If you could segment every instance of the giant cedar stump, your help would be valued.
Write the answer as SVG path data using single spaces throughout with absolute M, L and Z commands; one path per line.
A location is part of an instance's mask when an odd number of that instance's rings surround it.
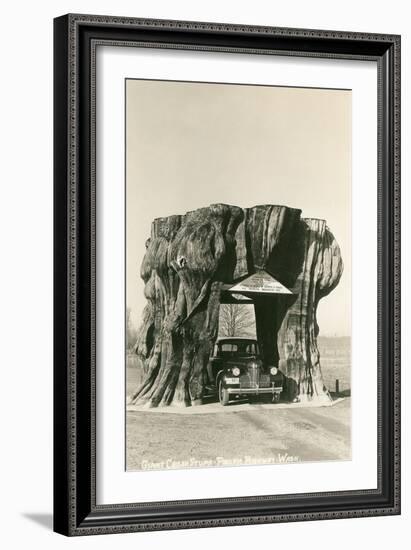
M 234 283 L 256 272 L 263 271 L 269 273 L 292 291 L 291 295 L 254 296 L 257 334 L 264 360 L 271 364 L 278 364 L 288 379 L 289 397 L 303 399 L 329 399 L 322 377 L 317 342 L 318 328 L 316 317 L 318 302 L 338 284 L 343 268 L 339 247 L 323 220 L 301 219 L 301 211 L 283 206 L 264 205 L 246 209 L 222 204 L 216 204 L 187 213 L 154 220 L 141 268 L 147 302 L 138 334 L 136 352 L 143 362 L 145 373 L 143 382 L 133 395 L 132 402 L 152 407 L 170 405 L 185 406 L 202 403 L 205 370 L 218 333 L 218 321 L 222 285 Z

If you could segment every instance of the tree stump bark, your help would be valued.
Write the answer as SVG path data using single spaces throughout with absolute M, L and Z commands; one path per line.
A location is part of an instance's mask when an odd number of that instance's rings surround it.
M 300 235 L 299 240 L 303 247 L 303 262 L 296 281 L 292 289 L 295 299 L 285 307 L 286 311 L 279 327 L 278 338 L 278 345 L 282 368 L 289 381 L 289 398 L 301 401 L 322 400 L 329 401 L 331 397 L 323 382 L 317 339 L 319 331 L 316 316 L 319 300 L 331 292 L 339 282 L 343 270 L 343 266 L 339 246 L 327 227 L 324 220 L 310 219 L 303 219 L 299 228 Z
M 218 321 L 222 285 L 240 280 L 255 272 L 265 270 L 293 291 L 292 296 L 254 296 L 257 334 L 264 360 L 269 363 L 281 364 L 289 381 L 289 387 L 294 387 L 293 396 L 312 399 L 327 396 L 323 386 L 317 343 L 318 327 L 316 321 L 317 302 L 335 287 L 342 273 L 342 262 L 338 246 L 323 220 L 304 220 L 300 218 L 301 211 L 282 206 L 264 205 L 246 209 L 221 203 L 187 213 L 154 220 L 141 269 L 141 275 L 145 284 L 144 293 L 147 301 L 138 335 L 135 349 L 144 366 L 144 380 L 133 396 L 131 402 L 151 407 L 174 405 L 183 406 L 201 404 L 204 390 L 204 377 L 208 361 L 218 334 Z

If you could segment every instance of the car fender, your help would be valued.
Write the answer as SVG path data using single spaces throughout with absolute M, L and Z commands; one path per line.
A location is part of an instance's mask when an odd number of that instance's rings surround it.
M 225 374 L 223 369 L 222 369 L 218 371 L 216 378 L 216 387 L 218 388 L 220 380 L 223 378 L 224 378 Z

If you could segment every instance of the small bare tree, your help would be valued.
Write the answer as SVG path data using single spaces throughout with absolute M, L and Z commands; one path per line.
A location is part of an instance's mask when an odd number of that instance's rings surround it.
M 219 335 L 227 337 L 236 337 L 255 336 L 255 319 L 253 310 L 253 306 L 249 306 L 244 304 L 221 304 L 219 318 Z

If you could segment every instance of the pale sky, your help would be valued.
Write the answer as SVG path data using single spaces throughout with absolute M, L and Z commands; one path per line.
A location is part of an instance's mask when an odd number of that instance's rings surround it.
M 134 80 L 126 80 L 126 158 L 127 306 L 132 308 L 132 319 L 137 326 L 145 303 L 143 292 L 144 286 L 139 274 L 152 219 L 181 213 L 218 202 L 244 207 L 250 207 L 260 204 L 277 204 L 302 209 L 302 217 L 324 218 L 340 246 L 345 269 L 337 289 L 320 301 L 317 317 L 321 335 L 351 335 L 351 91 L 224 84 Z

